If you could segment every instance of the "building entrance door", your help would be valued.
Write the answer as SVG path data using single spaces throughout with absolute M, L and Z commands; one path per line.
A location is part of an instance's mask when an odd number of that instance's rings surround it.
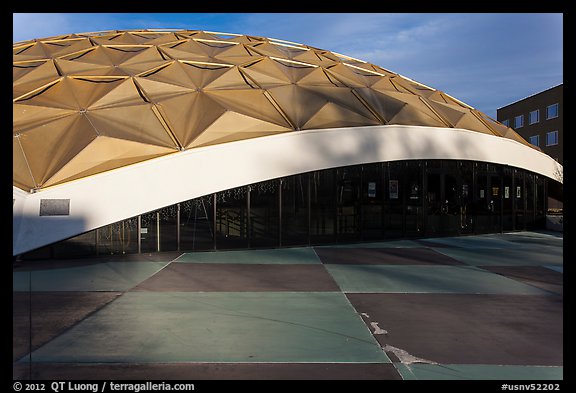
M 455 236 L 467 230 L 469 221 L 468 216 L 468 208 L 467 204 L 468 196 L 468 184 L 464 184 L 461 177 L 454 171 L 433 170 L 427 172 L 427 211 L 426 234 L 429 236 Z

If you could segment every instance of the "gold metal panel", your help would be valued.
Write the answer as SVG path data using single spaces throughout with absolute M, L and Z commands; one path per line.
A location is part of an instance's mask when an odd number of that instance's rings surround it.
M 107 136 L 120 139 L 125 139 L 162 147 L 177 149 L 169 134 L 157 117 L 152 109 L 152 104 L 143 103 L 139 105 L 133 105 L 121 107 L 111 107 L 87 112 L 86 116 L 97 131 L 99 135 Z
M 72 180 L 78 179 L 95 174 L 168 154 L 173 153 L 175 150 L 157 146 L 122 139 L 110 138 L 105 136 L 101 136 L 92 140 L 80 153 L 75 156 L 43 185 L 46 187 Z
M 27 191 L 31 190 L 37 185 L 33 178 L 25 156 L 22 150 L 18 136 L 13 139 L 13 182 L 14 186 Z
M 165 97 L 157 101 L 157 106 L 170 126 L 174 130 L 175 136 L 183 147 L 187 147 L 209 126 L 225 113 L 226 109 L 202 92 L 189 92 L 187 93 Z
M 84 116 L 77 114 L 42 124 L 28 130 L 19 136 L 20 143 L 32 174 L 37 183 L 36 187 L 42 186 L 77 154 L 83 150 L 97 135 L 93 128 Z
M 191 146 L 195 147 L 211 145 L 239 140 L 247 139 L 289 131 L 288 127 L 284 127 L 235 112 L 228 111 L 213 123 L 197 138 L 192 142 Z M 232 133 L 230 130 L 234 130 Z

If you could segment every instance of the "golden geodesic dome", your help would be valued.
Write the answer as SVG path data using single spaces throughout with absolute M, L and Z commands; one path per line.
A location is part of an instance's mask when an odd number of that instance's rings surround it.
M 446 94 L 372 64 L 336 53 L 300 44 L 262 37 L 191 30 L 133 30 L 74 34 L 13 43 L 13 185 L 27 191 L 35 190 L 183 150 L 274 134 L 300 130 L 394 124 L 460 128 L 512 139 L 531 146 L 511 129 Z

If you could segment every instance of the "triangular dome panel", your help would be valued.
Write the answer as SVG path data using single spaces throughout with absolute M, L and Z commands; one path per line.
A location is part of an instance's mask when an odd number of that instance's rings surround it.
M 178 148 L 166 129 L 160 121 L 152 109 L 152 105 L 147 103 L 139 105 L 133 105 L 125 107 L 110 107 L 102 109 L 89 111 L 85 114 L 90 120 L 91 123 L 98 132 L 99 135 L 108 136 L 114 138 L 130 140 L 142 143 L 146 143 L 157 146 L 176 149 Z
M 85 177 L 109 170 L 140 162 L 146 160 L 169 154 L 174 152 L 174 150 L 157 146 L 126 140 L 101 136 L 91 141 L 80 153 L 75 156 L 53 176 L 43 186 L 52 186 L 61 183 Z
M 275 124 L 234 112 L 228 111 L 219 118 L 212 124 L 197 138 L 191 144 L 192 147 L 198 147 L 239 140 L 274 134 L 289 131 L 289 129 Z M 231 128 L 235 131 L 230 132 Z
M 89 144 L 97 135 L 93 128 L 84 116 L 80 115 L 76 115 L 67 117 L 43 124 L 20 135 L 19 139 L 23 152 L 32 174 L 38 185 L 44 186 L 47 181 L 73 158 L 77 154 Z
M 375 125 L 379 124 L 377 121 L 371 118 L 367 118 L 342 106 L 332 103 L 326 103 L 318 112 L 313 115 L 310 119 L 303 127 L 303 129 L 329 128 L 350 127 L 358 126 Z

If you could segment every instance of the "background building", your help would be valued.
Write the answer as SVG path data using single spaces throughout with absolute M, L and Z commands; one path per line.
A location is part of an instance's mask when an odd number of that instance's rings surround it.
M 512 128 L 527 141 L 534 145 L 563 165 L 563 84 L 556 86 L 530 96 L 497 109 L 497 120 Z M 559 200 L 562 190 L 555 190 L 548 199 L 548 208 L 553 211 L 562 209 L 563 203 Z
M 559 85 L 512 103 L 497 109 L 497 120 L 512 128 L 525 139 L 534 145 L 540 147 L 544 153 L 549 155 L 563 165 L 563 84 Z

